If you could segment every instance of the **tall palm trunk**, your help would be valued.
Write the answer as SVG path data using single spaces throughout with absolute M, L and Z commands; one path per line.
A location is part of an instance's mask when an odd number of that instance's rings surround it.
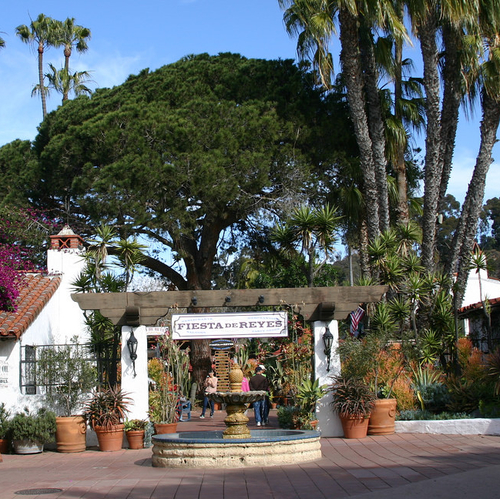
M 428 272 L 433 272 L 435 263 L 434 259 L 435 253 L 437 212 L 441 179 L 441 170 L 439 161 L 441 128 L 440 123 L 440 82 L 438 66 L 438 51 L 436 42 L 437 24 L 434 14 L 430 13 L 426 19 L 418 26 L 418 32 L 422 54 L 424 70 L 424 84 L 426 96 L 426 110 L 427 120 L 425 166 L 424 176 L 425 180 L 423 217 L 422 264 L 427 268 Z
M 452 273 L 458 260 L 458 272 L 454 300 L 456 308 L 460 307 L 465 291 L 469 269 L 470 255 L 474 245 L 478 224 L 479 217 L 482 207 L 487 174 L 492 161 L 492 150 L 497 140 L 496 136 L 500 121 L 500 103 L 483 91 L 482 103 L 483 117 L 480 129 L 481 141 L 475 167 L 462 210 L 462 214 L 454 237 L 451 256 L 447 268 L 448 273 Z
M 449 25 L 446 22 L 442 30 L 445 49 L 445 62 L 443 72 L 443 102 L 441 118 L 441 145 L 440 162 L 442 166 L 438 206 L 438 212 L 442 211 L 452 168 L 452 162 L 459 116 L 460 103 L 462 98 L 461 79 L 461 64 L 459 56 L 459 49 L 457 44 L 460 34 Z
M 380 232 L 380 224 L 378 204 L 378 195 L 372 147 L 366 111 L 358 38 L 358 27 L 357 18 L 344 9 L 339 11 L 340 31 L 340 39 L 342 47 L 340 57 L 347 90 L 347 96 L 352 120 L 360 155 L 360 165 L 363 175 L 363 184 L 362 188 L 366 210 L 367 227 L 369 239 L 373 241 Z
M 362 35 L 360 40 L 361 46 L 361 60 L 364 70 L 364 84 L 368 115 L 368 123 L 372 145 L 372 151 L 374 164 L 378 197 L 378 204 L 380 224 L 380 231 L 388 230 L 390 225 L 388 188 L 387 181 L 387 162 L 385 152 L 385 126 L 382 117 L 383 113 L 381 107 L 378 83 L 378 71 L 376 65 L 373 41 L 370 30 L 365 27 L 361 28 Z
M 38 46 L 38 66 L 39 80 L 40 92 L 42 107 L 43 118 L 45 118 L 47 114 L 46 101 L 46 95 L 44 82 L 43 59 L 44 50 L 44 46 L 41 41 Z
M 396 183 L 398 197 L 396 209 L 396 219 L 399 224 L 407 225 L 410 219 L 408 200 L 408 191 L 406 170 L 405 157 L 405 152 L 407 145 L 406 140 L 403 142 L 398 141 L 396 145 L 396 152 L 393 166 L 396 178 Z M 394 44 L 394 98 L 395 106 L 394 110 L 395 118 L 398 123 L 402 123 L 403 120 L 400 103 L 403 96 L 402 84 L 403 50 L 403 41 L 400 37 L 396 37 Z M 403 20 L 403 12 L 404 8 L 402 3 L 398 3 L 398 16 Z

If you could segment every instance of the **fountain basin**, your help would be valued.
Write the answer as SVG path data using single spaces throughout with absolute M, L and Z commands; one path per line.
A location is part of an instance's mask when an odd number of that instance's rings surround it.
M 154 467 L 191 468 L 199 467 L 222 468 L 233 468 L 257 466 L 270 466 L 308 462 L 321 458 L 320 433 L 316 431 L 294 430 L 268 430 L 251 430 L 251 438 L 223 438 L 223 431 L 180 432 L 180 433 L 156 435 L 152 437 L 153 445 L 153 452 L 152 463 Z

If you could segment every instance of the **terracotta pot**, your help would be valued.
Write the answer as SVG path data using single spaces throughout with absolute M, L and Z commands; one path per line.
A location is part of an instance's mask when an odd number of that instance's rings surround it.
M 377 399 L 371 413 L 368 426 L 368 435 L 390 435 L 395 433 L 395 422 L 397 399 Z
M 26 439 L 22 439 L 20 440 L 14 440 L 12 441 L 14 452 L 17 454 L 32 454 L 39 453 L 43 452 L 44 444 L 40 444 Z
M 367 433 L 369 418 L 362 416 L 344 415 L 340 415 L 342 426 L 344 433 L 344 438 L 354 439 L 358 439 L 366 437 Z
M 311 427 L 315 430 L 318 424 L 319 420 L 311 420 L 310 423 Z
M 56 434 L 57 452 L 70 453 L 82 452 L 86 450 L 86 423 L 84 417 L 80 415 L 79 416 L 59 417 L 56 418 L 56 425 L 57 427 Z
M 179 423 L 175 422 L 177 423 L 154 423 L 155 431 L 156 434 L 175 433 L 176 433 L 177 429 L 177 424 Z
M 121 450 L 123 444 L 124 424 L 120 424 L 114 426 L 109 429 L 104 428 L 99 426 L 95 427 L 95 431 L 98 439 L 99 447 L 101 451 L 108 452 Z
M 126 431 L 126 435 L 129 449 L 140 449 L 144 448 L 144 440 L 145 430 L 130 430 Z
M 10 440 L 6 439 L 0 439 L 0 454 L 8 454 L 10 449 Z

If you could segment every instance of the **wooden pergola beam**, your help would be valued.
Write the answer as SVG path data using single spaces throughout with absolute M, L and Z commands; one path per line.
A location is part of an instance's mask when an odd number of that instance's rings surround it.
M 388 286 L 347 286 L 340 287 L 290 288 L 175 291 L 110 293 L 82 293 L 72 294 L 72 299 L 77 302 L 82 310 L 99 310 L 101 314 L 108 318 L 116 325 L 132 325 L 132 322 L 148 326 L 155 325 L 158 319 L 164 316 L 171 310 L 190 308 L 207 309 L 218 307 L 248 307 L 258 310 L 264 307 L 277 307 L 284 306 L 303 316 L 306 321 L 333 319 L 342 320 L 361 303 L 377 303 L 388 290 Z M 131 311 L 137 315 L 133 320 L 130 316 Z

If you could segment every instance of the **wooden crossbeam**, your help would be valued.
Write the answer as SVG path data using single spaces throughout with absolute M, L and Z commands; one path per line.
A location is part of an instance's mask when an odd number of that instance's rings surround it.
M 72 299 L 77 302 L 82 310 L 98 310 L 116 325 L 125 325 L 129 324 L 131 314 L 126 313 L 127 309 L 131 310 L 135 307 L 138 313 L 138 322 L 142 325 L 155 325 L 158 319 L 164 316 L 171 310 L 192 308 L 194 313 L 197 309 L 207 309 L 219 307 L 247 307 L 256 310 L 265 310 L 265 307 L 288 307 L 309 321 L 320 320 L 322 311 L 330 310 L 330 319 L 342 320 L 361 303 L 377 303 L 387 291 L 388 286 L 346 286 L 340 287 L 293 288 L 254 289 L 210 290 L 109 293 L 82 293 L 72 294 Z

